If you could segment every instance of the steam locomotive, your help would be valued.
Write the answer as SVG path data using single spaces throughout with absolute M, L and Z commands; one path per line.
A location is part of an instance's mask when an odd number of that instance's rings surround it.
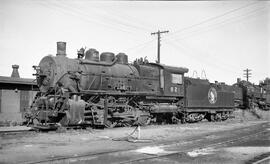
M 78 51 L 77 58 L 73 59 L 66 57 L 66 42 L 57 42 L 57 52 L 56 56 L 51 55 L 43 57 L 38 66 L 33 66 L 36 71 L 36 77 L 39 91 L 31 107 L 31 113 L 27 118 L 35 124 L 61 124 L 62 126 L 85 125 L 110 127 L 121 126 L 144 125 L 151 123 L 160 123 L 197 122 L 206 119 L 209 121 L 219 121 L 227 119 L 234 109 L 235 105 L 235 90 L 228 86 L 218 83 L 210 83 L 208 80 L 185 77 L 189 69 L 181 67 L 174 67 L 156 63 L 151 63 L 144 59 L 136 59 L 133 64 L 128 63 L 128 57 L 125 53 L 120 53 L 116 55 L 110 52 L 104 52 L 99 55 L 98 51 L 94 49 L 90 49 L 86 50 L 82 48 Z
M 258 85 L 253 84 L 247 81 L 242 80 L 238 78 L 236 83 L 230 87 L 233 88 L 233 89 L 235 93 L 235 97 L 236 107 L 243 109 L 250 109 L 259 108 L 263 110 L 269 110 L 270 108 L 270 80 L 262 82 Z

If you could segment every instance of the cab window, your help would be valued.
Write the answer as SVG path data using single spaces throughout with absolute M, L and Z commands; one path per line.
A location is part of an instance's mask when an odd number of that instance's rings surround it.
M 172 76 L 172 83 L 175 84 L 182 84 L 183 83 L 182 74 L 171 74 Z

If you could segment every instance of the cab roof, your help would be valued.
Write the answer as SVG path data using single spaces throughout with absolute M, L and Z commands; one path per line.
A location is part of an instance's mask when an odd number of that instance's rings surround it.
M 181 67 L 167 66 L 167 65 L 156 63 L 147 63 L 150 65 L 157 66 L 169 72 L 174 73 L 181 74 L 186 73 L 190 70 L 187 69 L 189 68 Z

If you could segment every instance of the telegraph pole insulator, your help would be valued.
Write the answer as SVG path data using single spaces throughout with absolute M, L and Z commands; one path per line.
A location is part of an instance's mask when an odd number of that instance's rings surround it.
M 157 33 L 158 37 L 158 40 L 157 45 L 158 43 L 157 48 L 158 48 L 157 51 L 157 63 L 160 63 L 160 46 L 161 46 L 160 42 L 161 38 L 160 34 L 164 33 L 168 33 L 170 31 L 159 31 L 158 29 L 158 32 L 154 32 L 150 34 L 152 35 L 156 35 Z
M 242 70 L 244 71 L 244 76 L 246 79 L 246 81 L 249 81 L 249 79 L 251 76 L 251 71 L 253 70 L 249 69 Z

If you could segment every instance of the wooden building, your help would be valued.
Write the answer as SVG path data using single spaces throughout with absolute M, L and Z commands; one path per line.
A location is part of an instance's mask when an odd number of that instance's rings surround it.
M 13 71 L 11 77 L 4 76 L 0 76 L 0 125 L 3 124 L 10 122 L 14 122 L 21 123 L 23 120 L 23 113 L 27 107 L 28 108 L 29 108 L 37 92 L 37 87 L 36 82 L 33 80 L 35 79 L 21 78 L 19 76 L 18 70 L 19 66 L 17 65 L 13 65 Z

